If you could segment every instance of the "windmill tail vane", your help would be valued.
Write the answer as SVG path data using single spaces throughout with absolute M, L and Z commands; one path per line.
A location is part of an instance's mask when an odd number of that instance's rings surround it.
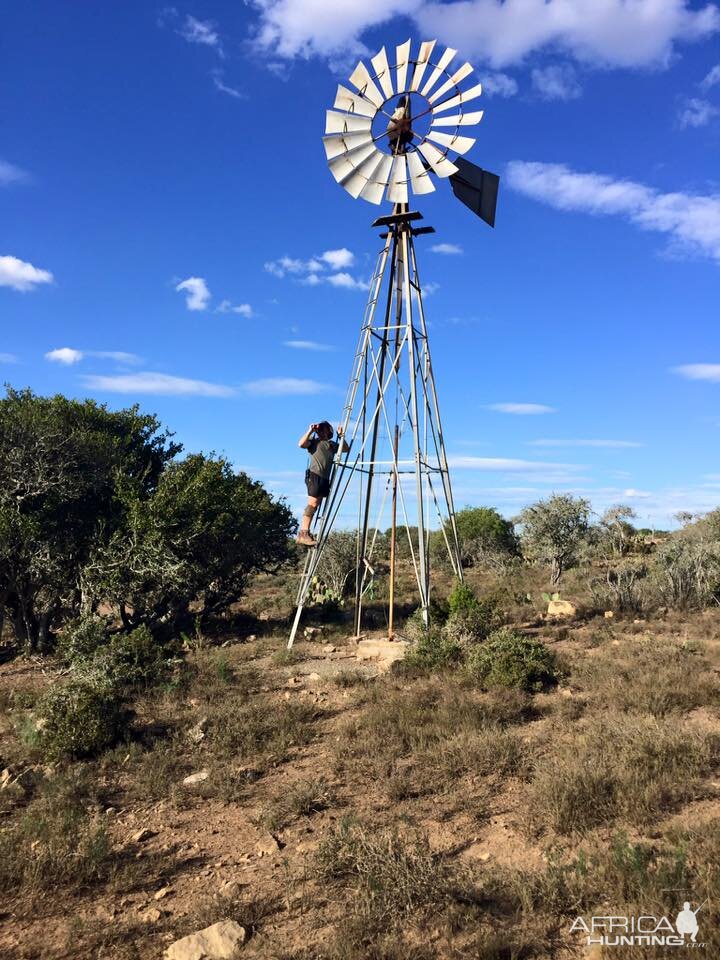
M 332 109 L 326 112 L 324 147 L 332 177 L 353 197 L 379 205 L 384 199 L 393 205 L 392 213 L 375 219 L 383 243 L 372 278 L 341 419 L 345 446 L 336 455 L 328 494 L 317 516 L 317 544 L 308 551 L 298 590 L 296 611 L 288 643 L 291 648 L 313 585 L 322 572 L 325 549 L 332 531 L 351 522 L 356 531 L 354 633 L 359 638 L 371 612 L 377 625 L 377 611 L 368 609 L 376 587 L 376 574 L 383 568 L 380 546 L 389 536 L 388 605 L 385 623 L 388 639 L 395 639 L 395 587 L 397 559 L 402 552 L 413 572 L 423 623 L 429 623 L 431 543 L 444 549 L 455 576 L 463 578 L 451 483 L 414 242 L 416 237 L 434 232 L 434 228 L 418 224 L 423 215 L 409 209 L 410 196 L 435 192 L 435 178 L 449 179 L 454 196 L 489 225 L 494 227 L 499 178 L 463 158 L 476 141 L 460 132 L 480 122 L 483 111 L 467 112 L 466 105 L 482 95 L 481 83 L 472 84 L 470 63 L 451 68 L 457 50 L 438 51 L 434 41 L 424 41 L 413 59 L 410 40 L 395 47 L 391 64 L 385 47 L 370 59 L 371 70 L 361 59 L 349 77 L 350 87 L 339 84 Z

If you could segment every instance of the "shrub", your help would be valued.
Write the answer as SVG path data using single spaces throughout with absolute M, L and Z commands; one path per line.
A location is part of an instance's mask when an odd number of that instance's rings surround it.
M 69 665 L 91 658 L 97 650 L 106 645 L 108 641 L 106 620 L 95 615 L 81 617 L 67 624 L 58 636 L 55 649 L 57 656 Z
M 496 602 L 486 599 L 478 599 L 470 587 L 462 583 L 458 583 L 448 597 L 449 614 L 445 629 L 448 638 L 465 647 L 485 638 L 500 621 Z
M 481 507 L 466 507 L 456 513 L 455 519 L 463 565 L 475 565 L 496 568 L 501 568 L 518 554 L 518 545 L 512 523 L 505 519 L 495 508 Z M 451 531 L 448 523 L 446 529 L 449 539 Z
M 492 633 L 485 642 L 476 646 L 469 654 L 466 666 L 468 673 L 486 689 L 497 687 L 510 687 L 532 692 L 536 692 L 556 683 L 560 675 L 553 655 L 541 641 L 523 636 L 506 627 Z
M 419 636 L 413 648 L 409 650 L 404 659 L 407 665 L 427 670 L 445 669 L 454 665 L 459 662 L 462 656 L 461 646 L 447 634 L 445 630 L 432 626 Z
M 720 594 L 720 547 L 714 542 L 683 535 L 675 537 L 657 549 L 653 565 L 653 580 L 662 603 L 667 606 L 682 609 L 704 607 Z
M 587 542 L 591 532 L 589 523 L 590 509 L 589 501 L 566 494 L 557 494 L 525 508 L 515 520 L 521 527 L 521 543 L 523 552 L 527 559 L 551 565 L 551 583 L 557 586 L 565 569 L 576 563 L 580 550 Z
M 142 626 L 129 633 L 123 633 L 115 635 L 106 649 L 106 664 L 110 681 L 116 686 L 150 686 L 164 679 L 169 669 L 169 649 L 155 640 L 147 626 Z M 104 653 L 98 656 L 98 662 L 102 663 L 105 658 Z
M 82 677 L 54 687 L 39 701 L 37 710 L 38 724 L 41 731 L 40 745 L 45 756 L 51 759 L 86 757 L 95 755 L 116 741 L 122 732 L 124 718 L 120 699 L 109 683 L 102 683 L 100 679 Z

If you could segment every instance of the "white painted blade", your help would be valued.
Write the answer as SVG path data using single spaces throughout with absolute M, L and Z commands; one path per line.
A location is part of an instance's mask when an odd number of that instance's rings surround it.
M 394 93 L 390 68 L 385 48 L 385 46 L 370 60 L 377 76 L 377 80 L 381 86 L 385 99 L 393 98 Z
M 359 197 L 364 188 L 368 186 L 369 181 L 372 181 L 379 166 L 382 162 L 385 156 L 380 150 L 375 150 L 375 152 L 362 162 L 355 170 L 342 184 L 348 193 L 355 198 Z
M 394 157 L 384 154 L 380 163 L 374 172 L 372 178 L 361 191 L 359 197 L 375 204 L 380 204 L 383 198 L 388 182 Z
M 426 138 L 445 147 L 454 151 L 459 154 L 463 154 L 469 151 L 476 142 L 474 138 L 448 134 L 435 131 L 431 129 Z
M 329 110 L 326 113 L 326 123 L 325 132 L 326 134 L 355 132 L 362 131 L 370 132 L 372 127 L 372 121 L 369 117 L 365 117 Z
M 351 75 L 349 80 L 364 97 L 379 108 L 383 105 L 385 99 L 382 94 L 373 81 L 364 63 L 360 61 Z
M 373 118 L 377 112 L 377 107 L 358 93 L 354 93 L 342 85 L 338 85 L 337 95 L 334 104 L 336 109 L 366 117 Z
M 457 52 L 457 51 L 451 48 L 447 48 L 441 57 L 433 71 L 421 91 L 421 95 L 428 97 L 435 84 L 446 69 Z
M 478 97 L 482 94 L 482 84 L 478 84 L 452 98 L 434 106 L 433 113 L 436 114 L 465 103 Z
M 397 45 L 396 50 L 396 80 L 398 93 L 402 93 L 406 90 L 408 65 L 411 51 L 411 41 L 408 39 L 405 43 Z
M 411 188 L 413 193 L 419 195 L 433 192 L 435 188 L 429 173 L 425 168 L 417 152 L 413 151 L 406 155 Z
M 340 182 L 354 173 L 364 160 L 373 155 L 380 153 L 372 142 L 370 142 L 355 148 L 330 160 L 328 165 L 331 172 L 337 182 Z
M 443 178 L 448 177 L 459 170 L 443 153 L 442 153 L 430 143 L 424 142 L 418 146 L 418 150 L 426 159 L 436 175 Z
M 346 153 L 350 150 L 373 142 L 371 134 L 367 131 L 359 131 L 354 133 L 338 134 L 323 137 L 323 143 L 327 159 L 331 160 L 338 156 Z
M 419 56 L 416 62 L 410 87 L 410 91 L 417 91 L 421 82 L 436 42 L 435 39 L 431 41 L 424 41 L 421 45 Z
M 387 200 L 394 203 L 408 203 L 408 178 L 407 163 L 405 155 L 401 155 L 393 158 L 393 163 L 387 195 Z
M 431 128 L 442 127 L 468 125 L 473 125 L 479 123 L 484 114 L 484 110 L 476 112 L 457 114 L 446 117 L 440 117 L 434 118 L 431 124 Z
M 430 103 L 433 104 L 438 100 L 448 91 L 453 87 L 457 87 L 462 80 L 472 73 L 473 69 L 472 65 L 467 61 L 440 87 L 428 98 Z

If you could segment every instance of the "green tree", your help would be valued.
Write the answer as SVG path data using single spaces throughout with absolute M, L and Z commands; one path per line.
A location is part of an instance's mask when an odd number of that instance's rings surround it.
M 119 606 L 123 622 L 128 629 L 145 623 L 157 632 L 171 633 L 191 623 L 190 604 L 200 600 L 204 613 L 217 613 L 241 595 L 251 574 L 275 569 L 290 556 L 289 538 L 297 526 L 286 504 L 274 500 L 260 483 L 251 479 L 244 473 L 234 473 L 228 460 L 196 454 L 167 466 L 150 498 L 138 498 L 136 486 L 130 484 L 123 490 L 128 522 L 94 552 L 83 577 L 86 590 L 96 599 L 110 599 Z
M 518 545 L 512 522 L 504 518 L 494 507 L 466 507 L 456 513 L 456 523 L 463 565 L 473 565 L 483 563 L 495 566 L 518 554 Z
M 40 397 L 28 390 L 18 391 L 8 387 L 6 395 L 0 402 L 0 632 L 6 610 L 18 643 L 27 651 L 47 649 L 54 627 L 70 612 L 77 611 L 81 603 L 81 571 L 92 550 L 124 523 L 124 512 L 117 494 L 118 478 L 123 478 L 144 496 L 154 489 L 166 463 L 180 450 L 154 416 L 140 414 L 137 407 L 114 412 L 90 400 L 80 402 L 60 396 Z
M 551 567 L 551 583 L 556 586 L 560 581 L 563 571 L 575 563 L 580 549 L 588 540 L 591 530 L 589 521 L 590 505 L 588 500 L 574 497 L 568 494 L 556 494 L 526 507 L 514 521 L 521 526 L 520 540 L 523 554 L 530 560 L 547 564 Z

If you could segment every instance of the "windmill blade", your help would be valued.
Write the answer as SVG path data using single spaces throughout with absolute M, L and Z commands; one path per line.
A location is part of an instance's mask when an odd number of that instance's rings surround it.
M 359 195 L 361 198 L 375 204 L 380 204 L 386 189 L 390 175 L 393 159 L 390 155 L 384 154 L 380 163 L 377 168 L 373 173 L 372 179 L 361 191 Z
M 430 103 L 433 104 L 445 94 L 449 90 L 453 87 L 458 87 L 460 82 L 473 72 L 473 66 L 467 61 L 440 87 L 428 98 Z
M 499 184 L 499 176 L 483 169 L 462 158 L 457 158 L 457 172 L 450 177 L 451 186 L 455 196 L 474 213 L 490 226 L 494 228 Z
M 410 177 L 410 186 L 414 194 L 420 195 L 429 193 L 435 191 L 435 187 L 430 176 L 428 171 L 417 153 L 413 151 L 407 154 L 407 160 L 408 170 Z
M 428 97 L 430 92 L 441 75 L 449 65 L 457 51 L 451 48 L 447 48 L 436 65 L 430 77 L 420 92 L 422 96 Z
M 460 154 L 468 152 L 477 141 L 473 138 L 466 137 L 438 132 L 431 129 L 427 135 L 427 139 L 440 144 L 453 151 Z
M 385 46 L 371 59 L 371 61 L 384 95 L 384 99 L 392 98 L 394 94 L 390 67 L 388 61 Z
M 409 90 L 413 91 L 417 91 L 427 67 L 431 55 L 437 41 L 433 40 L 431 41 L 424 41 L 421 45 L 420 52 L 415 66 Z
M 367 131 L 359 131 L 353 133 L 337 134 L 323 137 L 323 142 L 326 156 L 329 161 L 342 154 L 346 153 L 350 150 L 368 143 L 372 143 L 372 135 Z
M 382 107 L 385 99 L 382 94 L 373 81 L 364 63 L 360 61 L 349 78 L 349 80 L 364 97 L 369 100 L 378 108 Z
M 411 41 L 408 39 L 405 43 L 397 45 L 396 50 L 396 80 L 398 93 L 405 92 L 407 81 L 407 73 L 411 49 Z
M 434 106 L 434 113 L 436 114 L 465 103 L 482 95 L 482 83 L 475 86 L 442 103 Z
M 344 180 L 342 185 L 349 194 L 357 199 L 360 195 L 364 188 L 368 186 L 369 181 L 373 181 L 376 173 L 385 156 L 381 151 L 376 150 L 370 156 L 357 166 L 353 173 Z
M 431 123 L 431 127 L 448 127 L 466 125 L 474 125 L 480 122 L 485 111 L 479 111 L 477 112 L 456 114 L 451 116 L 434 118 Z
M 349 114 L 328 110 L 326 113 L 326 123 L 325 134 L 342 133 L 348 133 L 362 131 L 370 133 L 372 126 L 372 120 L 367 117 L 358 116 L 354 114 Z
M 371 102 L 358 93 L 354 93 L 342 85 L 338 85 L 337 95 L 334 103 L 334 107 L 339 110 L 371 118 L 372 120 L 377 112 L 376 106 Z
M 341 182 L 356 171 L 357 169 L 367 158 L 380 153 L 372 142 L 362 144 L 330 160 L 328 165 L 331 172 L 337 182 Z
M 442 153 L 438 149 L 428 142 L 425 142 L 418 145 L 418 150 L 427 161 L 435 174 L 440 177 L 448 177 L 457 172 L 458 168 Z
M 387 199 L 394 203 L 408 203 L 408 174 L 406 156 L 403 154 L 393 158 L 393 163 L 387 195 Z

